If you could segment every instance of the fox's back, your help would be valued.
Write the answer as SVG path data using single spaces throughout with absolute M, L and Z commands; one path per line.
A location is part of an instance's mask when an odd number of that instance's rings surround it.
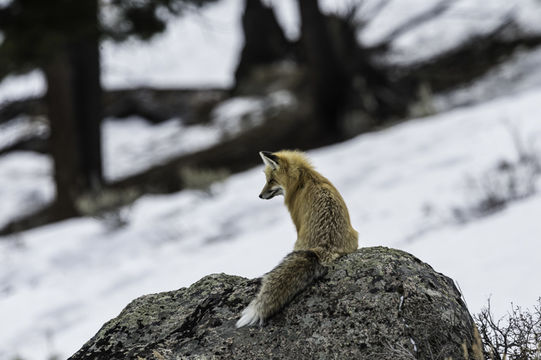
M 310 170 L 311 174 L 304 174 L 305 179 L 300 179 L 303 183 L 290 210 L 292 217 L 297 216 L 297 221 L 293 220 L 297 225 L 298 237 L 294 250 L 305 250 L 319 248 L 334 254 L 343 254 L 355 251 L 358 246 L 358 236 L 356 231 L 352 228 L 348 210 L 342 197 L 336 188 L 332 185 L 330 181 L 314 170 Z

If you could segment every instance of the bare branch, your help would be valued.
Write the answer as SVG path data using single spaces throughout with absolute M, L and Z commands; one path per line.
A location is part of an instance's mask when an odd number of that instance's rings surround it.
M 432 20 L 447 11 L 454 3 L 454 1 L 443 0 L 437 4 L 433 7 L 424 12 L 418 14 L 396 28 L 382 41 L 381 40 L 380 44 L 391 43 L 395 38 L 417 26 L 425 22 Z
M 354 22 L 355 28 L 358 30 L 365 28 L 370 22 L 372 20 L 380 14 L 387 6 L 392 0 L 383 0 L 378 2 L 372 9 L 363 9 L 364 1 L 353 7 L 354 16 L 356 19 Z M 359 12 L 366 12 L 363 14 L 359 14 Z
M 512 309 L 505 317 L 495 320 L 490 307 L 490 300 L 487 307 L 474 317 L 482 339 L 484 344 L 485 357 L 498 360 L 505 359 L 515 359 L 519 360 L 534 359 L 541 359 L 541 297 L 533 311 L 524 310 L 517 306 L 512 307 Z

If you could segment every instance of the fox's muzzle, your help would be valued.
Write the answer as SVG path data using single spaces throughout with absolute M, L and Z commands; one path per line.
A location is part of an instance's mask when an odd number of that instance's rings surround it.
M 264 199 L 270 199 L 277 195 L 280 190 L 281 189 L 276 189 L 274 190 L 268 191 L 260 193 L 259 198 Z
M 259 193 L 259 198 L 264 199 L 270 199 L 278 195 L 279 195 L 283 194 L 283 190 L 281 187 L 277 187 L 271 188 L 269 189 L 266 185 L 260 194 Z

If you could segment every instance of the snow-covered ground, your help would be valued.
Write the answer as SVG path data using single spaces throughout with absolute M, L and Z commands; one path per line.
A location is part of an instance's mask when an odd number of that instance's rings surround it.
M 0 157 L 0 198 L 2 204 L 0 208 L 0 227 L 2 227 L 15 218 L 31 213 L 37 209 L 49 203 L 54 199 L 55 191 L 54 184 L 52 180 L 52 161 L 49 156 L 37 154 L 29 152 L 15 152 Z
M 171 19 L 168 24 L 168 30 L 162 34 L 156 35 L 149 43 L 134 39 L 121 44 L 106 42 L 101 47 L 103 63 L 102 83 L 107 88 L 131 87 L 138 86 L 169 87 L 179 86 L 190 87 L 229 87 L 233 85 L 234 72 L 243 41 L 240 18 L 243 8 L 244 0 L 223 0 L 206 6 L 199 10 L 192 10 L 175 19 Z
M 180 119 L 171 119 L 160 124 L 154 125 L 142 118 L 134 116 L 128 119 L 106 119 L 102 125 L 104 158 L 110 160 L 104 162 L 104 177 L 109 180 L 117 180 L 138 173 L 167 160 L 172 157 L 206 148 L 218 142 L 222 135 L 217 126 L 206 125 L 185 126 Z
M 448 9 L 440 15 L 433 17 L 417 26 L 401 34 L 393 40 L 388 62 L 408 64 L 427 60 L 434 56 L 445 52 L 473 37 L 488 34 L 499 27 L 508 20 L 512 20 L 525 33 L 541 33 L 541 22 L 538 21 L 541 5 L 537 0 L 495 0 L 487 2 L 464 0 L 447 1 L 450 5 Z M 402 3 L 398 1 L 391 1 L 368 27 L 365 31 L 358 34 L 359 41 L 369 44 L 379 43 L 404 23 L 429 9 L 436 6 L 443 1 L 436 1 L 417 0 L 413 2 L 408 2 L 409 16 L 403 16 L 399 14 L 405 10 Z M 433 6 L 425 6 L 431 2 Z
M 265 181 L 260 167 L 234 176 L 212 188 L 211 194 L 187 191 L 167 196 L 145 196 L 132 205 L 129 225 L 112 232 L 96 219 L 75 219 L 26 232 L 0 240 L 0 316 L 3 325 L 0 329 L 0 359 L 19 354 L 28 359 L 42 359 L 53 351 L 64 357 L 75 351 L 107 320 L 115 316 L 132 299 L 144 294 L 187 286 L 208 273 L 223 272 L 250 277 L 260 276 L 278 263 L 291 249 L 295 239 L 295 231 L 280 198 L 264 202 L 256 197 Z M 330 178 L 342 193 L 349 207 L 355 228 L 360 232 L 360 246 L 386 245 L 409 251 L 458 282 L 472 312 L 478 312 L 491 295 L 494 311 L 502 315 L 512 302 L 530 307 L 541 294 L 541 285 L 536 281 L 540 276 L 541 194 L 513 203 L 502 212 L 461 225 L 452 219 L 451 210 L 468 202 L 464 181 L 467 176 L 477 176 L 501 159 L 513 160 L 517 155 L 506 122 L 513 123 L 533 146 L 541 146 L 541 126 L 539 107 L 541 88 L 478 105 L 408 122 L 380 132 L 363 135 L 341 144 L 310 152 L 317 169 Z M 20 161 L 30 169 L 31 163 Z

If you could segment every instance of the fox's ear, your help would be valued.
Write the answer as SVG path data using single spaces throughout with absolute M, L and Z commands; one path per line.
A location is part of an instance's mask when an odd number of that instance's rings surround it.
M 259 154 L 265 164 L 266 165 L 270 167 L 274 170 L 278 169 L 279 167 L 278 161 L 278 157 L 272 153 L 267 151 L 260 151 Z

